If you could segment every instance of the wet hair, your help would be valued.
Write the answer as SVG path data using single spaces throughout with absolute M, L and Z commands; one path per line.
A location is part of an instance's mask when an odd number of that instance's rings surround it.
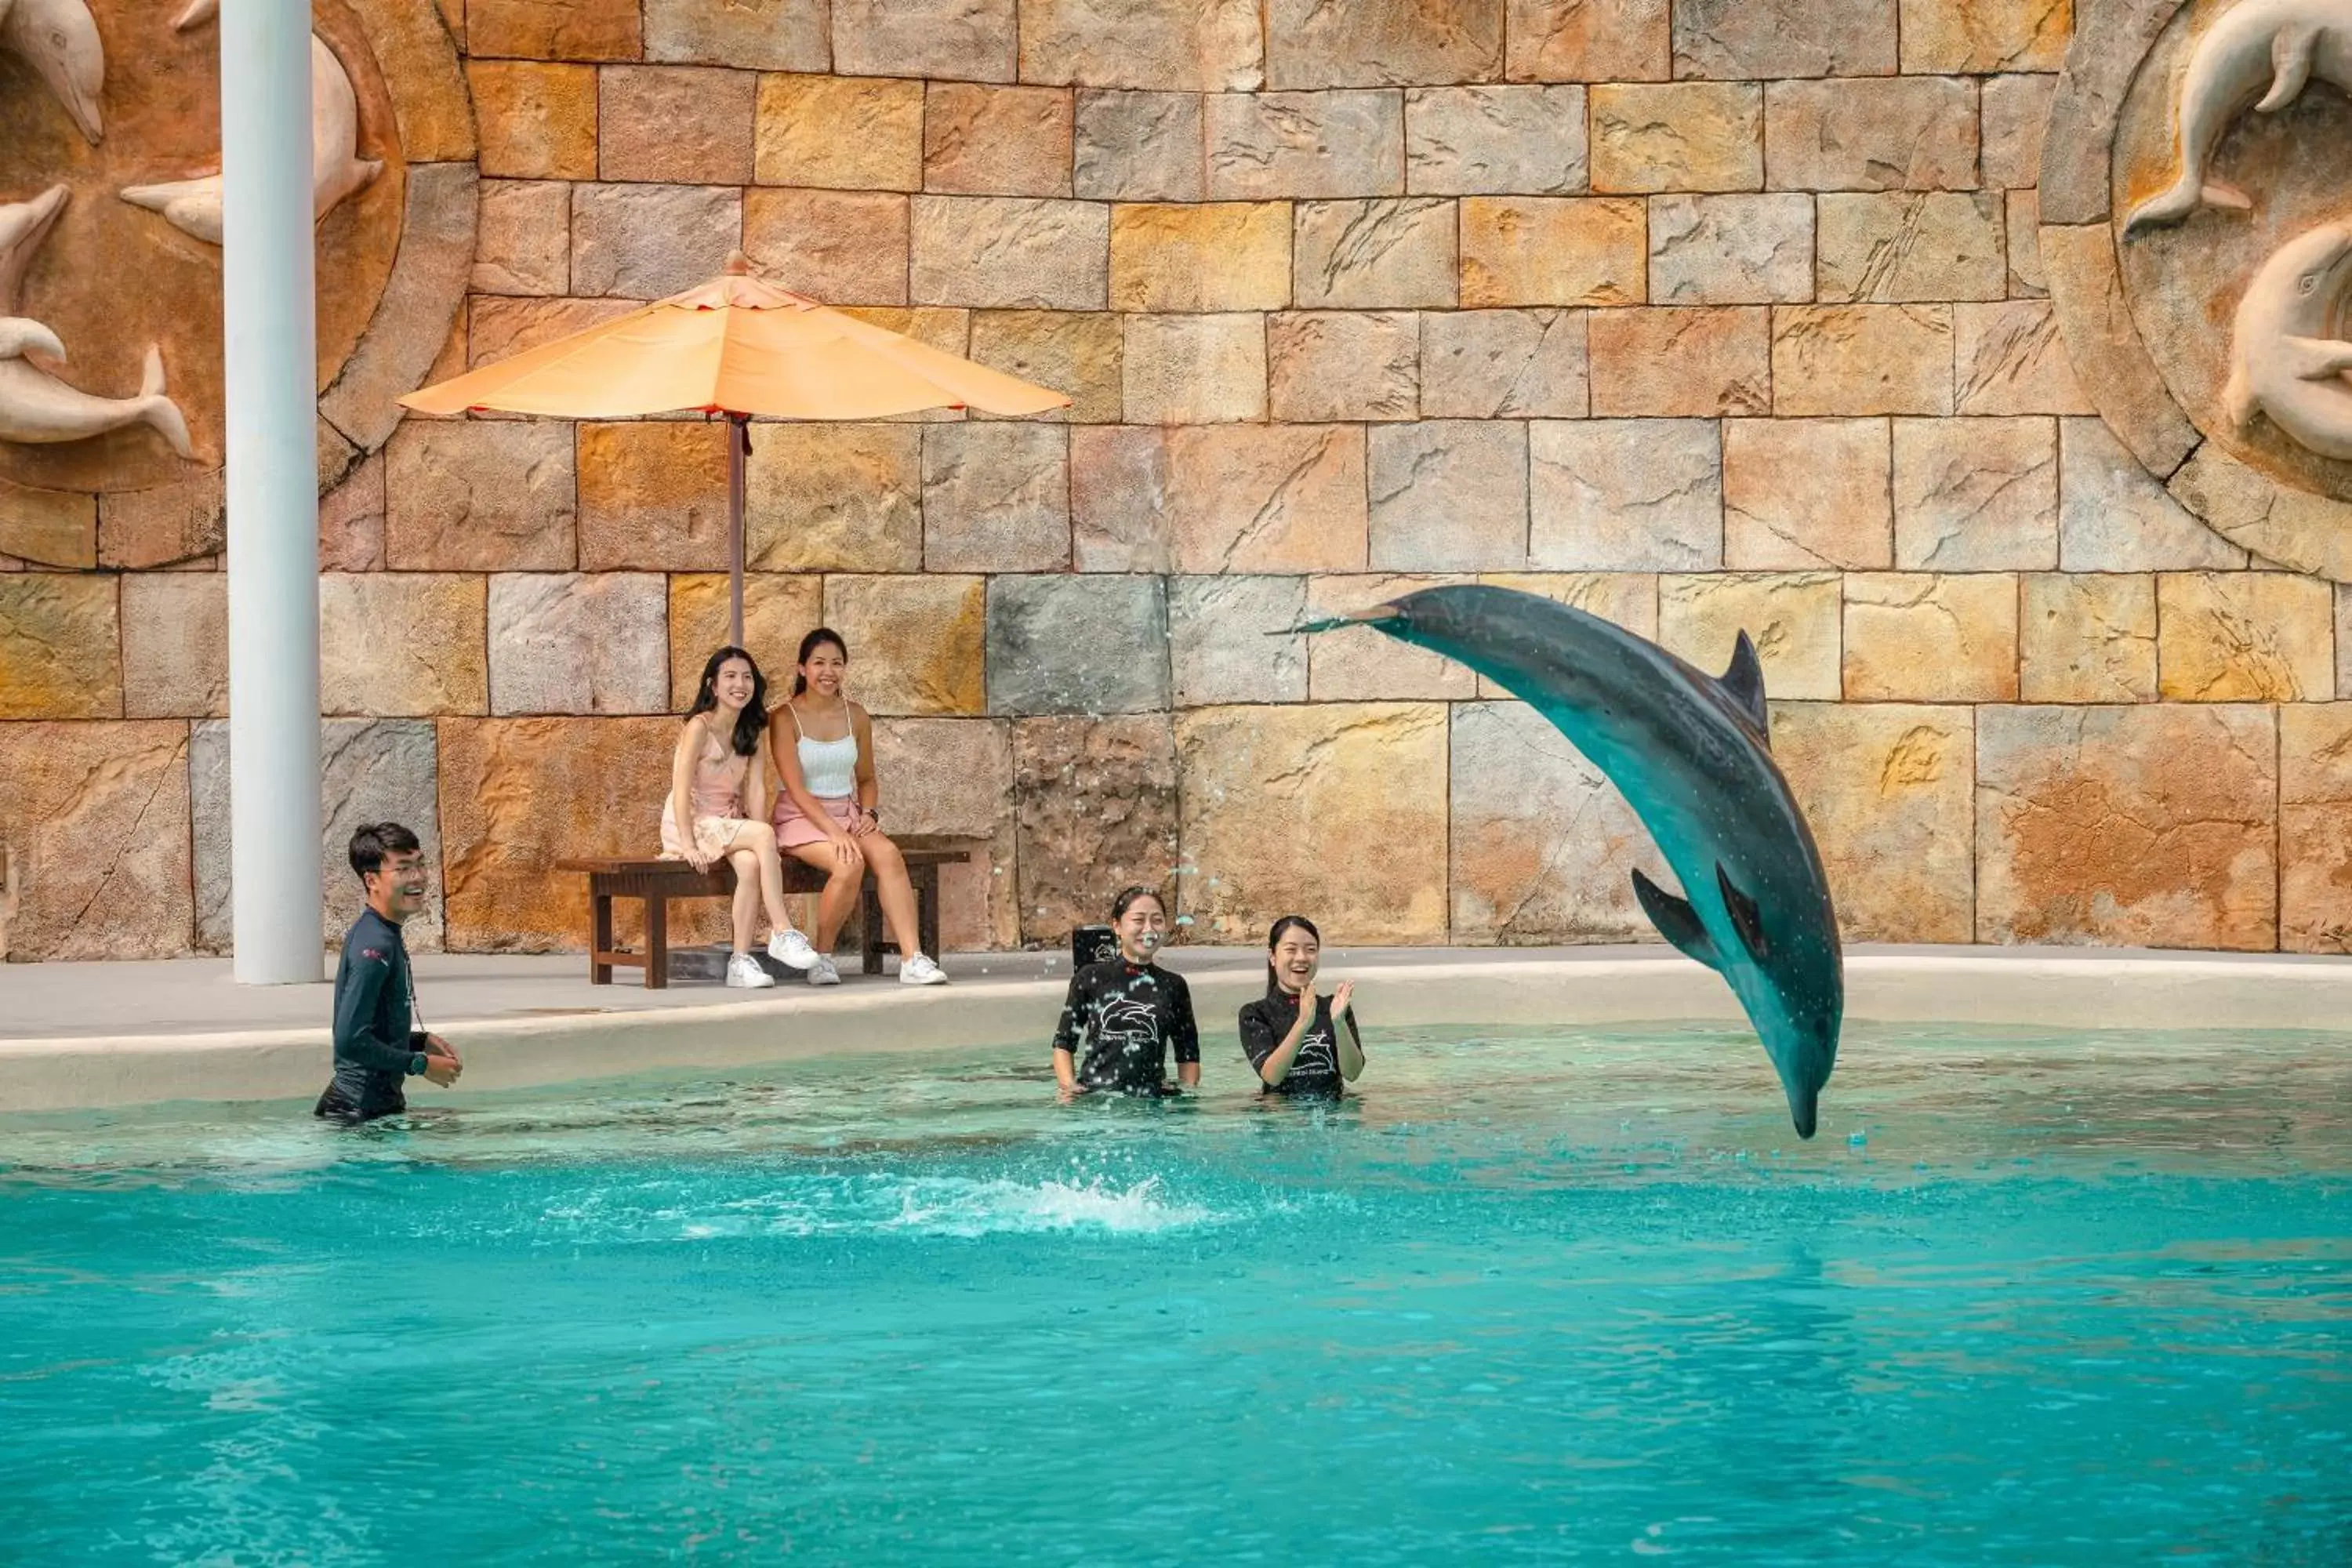
M 804 666 L 819 647 L 830 644 L 839 651 L 845 663 L 848 658 L 845 641 L 838 633 L 828 627 L 819 626 L 807 633 L 800 643 L 795 661 L 796 666 Z M 796 669 L 792 693 L 795 697 L 803 693 L 807 688 L 806 678 Z
M 701 713 L 715 712 L 719 706 L 714 686 L 723 666 L 731 659 L 742 659 L 751 670 L 753 686 L 752 696 L 737 719 L 731 741 L 733 753 L 746 757 L 756 756 L 764 739 L 768 719 L 765 702 L 767 681 L 751 655 L 742 647 L 730 645 L 717 649 L 706 662 L 693 703 L 685 717 L 688 722 Z
M 1293 930 L 1302 931 L 1315 941 L 1319 950 L 1321 940 L 1319 931 L 1310 920 L 1302 915 L 1292 914 L 1282 917 L 1274 923 L 1267 937 L 1267 950 L 1268 953 L 1266 995 L 1270 1000 L 1285 994 L 1271 958 L 1285 934 Z
M 1121 920 L 1132 906 L 1141 899 L 1149 898 L 1160 904 L 1164 914 L 1167 903 L 1157 888 L 1135 883 L 1119 891 L 1111 904 L 1110 917 L 1114 924 Z
M 391 857 L 421 851 L 421 842 L 413 831 L 395 822 L 362 825 L 354 831 L 349 843 L 348 857 L 351 865 L 364 885 L 369 876 L 381 870 L 385 860 Z

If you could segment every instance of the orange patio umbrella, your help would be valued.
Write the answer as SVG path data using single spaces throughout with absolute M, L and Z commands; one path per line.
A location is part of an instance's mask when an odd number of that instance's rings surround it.
M 726 415 L 729 420 L 731 637 L 743 638 L 744 470 L 752 416 L 818 420 L 868 419 L 940 407 L 974 407 L 999 415 L 1028 415 L 1068 405 L 1069 398 L 864 321 L 765 282 L 739 251 L 718 279 L 609 321 L 402 397 L 404 406 L 430 415 L 490 410 L 577 418 L 622 418 L 685 411 Z

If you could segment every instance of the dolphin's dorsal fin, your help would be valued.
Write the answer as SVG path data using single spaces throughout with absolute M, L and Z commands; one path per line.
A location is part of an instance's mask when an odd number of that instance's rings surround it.
M 1752 957 L 1760 962 L 1768 956 L 1769 950 L 1758 905 L 1734 884 L 1719 861 L 1716 868 L 1719 891 L 1735 929 Z
M 2293 101 L 2305 89 L 2312 71 L 2321 28 L 2315 24 L 2306 22 L 2285 26 L 2274 36 L 2271 54 L 2274 78 L 2269 90 L 2255 106 L 2258 112 L 2273 112 Z
M 1769 744 L 1769 715 L 1759 658 L 1750 638 L 1743 628 L 1738 635 L 1731 663 L 1717 683 L 1749 719 Z
M 1631 874 L 1637 899 L 1655 928 L 1667 941 L 1689 957 L 1712 969 L 1720 970 L 1720 963 L 1696 910 L 1687 901 L 1661 889 L 1637 868 Z

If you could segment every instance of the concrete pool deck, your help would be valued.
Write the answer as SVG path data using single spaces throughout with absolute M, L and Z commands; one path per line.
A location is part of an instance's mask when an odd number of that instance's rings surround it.
M 1043 1051 L 1070 969 L 1067 953 L 994 953 L 950 957 L 951 987 L 929 990 L 853 975 L 834 991 L 791 984 L 754 993 L 684 983 L 657 993 L 629 984 L 589 985 L 580 955 L 421 955 L 415 962 L 421 1011 L 467 1057 L 467 1089 L 509 1088 L 677 1068 L 721 1068 L 852 1051 L 1032 1043 Z M 329 1053 L 327 986 L 240 987 L 226 959 L 0 966 L 0 1112 L 91 1108 L 173 1100 L 267 1100 L 311 1095 L 323 1081 Z M 1855 1021 L 2138 1028 L 2341 1028 L 2352 1024 L 2352 958 L 2105 949 L 1853 946 L 1847 953 L 1848 1018 Z M 1381 1024 L 1583 1024 L 1738 1019 L 1738 1005 L 1717 977 L 1660 945 L 1549 948 L 1331 950 L 1328 973 L 1358 981 L 1366 1013 Z M 1229 1035 L 1231 1011 L 1260 987 L 1257 950 L 1182 948 L 1168 963 L 1191 979 L 1207 1037 Z

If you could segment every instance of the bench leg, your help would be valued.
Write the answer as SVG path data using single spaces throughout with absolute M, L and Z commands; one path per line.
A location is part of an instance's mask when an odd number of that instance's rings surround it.
M 591 984 L 596 985 L 611 984 L 613 977 L 613 965 L 602 959 L 612 951 L 614 942 L 612 900 L 610 894 L 592 893 L 590 954 Z
M 861 968 L 866 976 L 882 973 L 885 942 L 884 921 L 877 894 L 870 879 L 861 890 L 862 918 Z
M 914 868 L 913 884 L 918 906 L 919 942 L 924 952 L 937 962 L 940 956 L 940 933 L 939 868 L 935 864 Z
M 648 989 L 667 989 L 668 983 L 668 963 L 667 918 L 667 898 L 657 895 L 649 895 L 645 899 L 646 952 L 646 972 L 645 987 Z

